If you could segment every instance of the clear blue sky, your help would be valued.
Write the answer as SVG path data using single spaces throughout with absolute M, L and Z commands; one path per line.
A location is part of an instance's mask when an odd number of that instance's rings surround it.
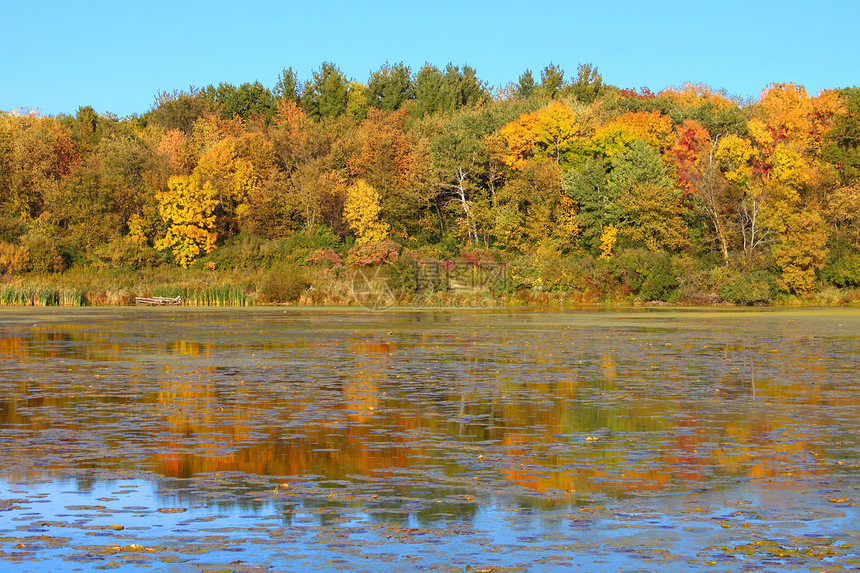
M 5 57 L 0 73 L 0 111 L 23 107 L 41 110 L 43 114 L 74 113 L 79 106 L 92 105 L 99 113 L 111 112 L 121 117 L 150 110 L 157 92 L 226 82 L 236 84 L 257 81 L 272 89 L 283 68 L 292 67 L 303 81 L 326 60 L 335 63 L 348 77 L 363 81 L 386 61 L 402 61 L 416 70 L 427 61 L 442 68 L 449 62 L 476 67 L 479 77 L 494 87 L 515 81 L 527 67 L 536 74 L 550 61 L 562 67 L 569 78 L 579 63 L 594 63 L 606 82 L 623 87 L 647 86 L 654 91 L 686 82 L 705 83 L 738 96 L 755 98 L 768 83 L 794 81 L 814 94 L 825 88 L 860 85 L 860 43 L 856 34 L 860 16 L 860 0 L 777 1 L 735 0 L 681 0 L 497 1 L 440 0 L 429 3 L 381 0 L 319 2 L 203 1 L 27 1 L 14 0 L 0 8 L 3 25 L 0 46 Z

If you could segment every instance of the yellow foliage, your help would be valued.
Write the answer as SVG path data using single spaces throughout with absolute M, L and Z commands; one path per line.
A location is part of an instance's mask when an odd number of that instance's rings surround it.
M 786 84 L 773 84 L 769 86 L 762 92 L 758 106 L 764 113 L 766 122 L 771 129 L 769 133 L 771 140 L 759 130 L 759 135 L 754 135 L 760 143 L 769 143 L 776 136 L 789 137 L 805 136 L 810 130 L 810 114 L 812 110 L 812 103 L 804 87 L 791 83 Z M 766 136 L 760 139 L 760 134 Z
M 552 233 L 559 247 L 564 250 L 568 250 L 574 247 L 581 234 L 582 230 L 576 219 L 577 212 L 575 200 L 565 195 L 560 195 L 558 208 L 557 219 L 554 229 Z
M 237 157 L 235 146 L 235 142 L 231 137 L 217 143 L 202 157 L 194 171 L 195 177 L 200 181 L 208 183 L 219 193 L 224 201 L 242 201 L 259 180 L 253 165 L 249 160 Z
M 815 287 L 815 270 L 823 267 L 828 250 L 826 246 L 827 237 L 822 218 L 818 212 L 808 210 L 798 212 L 791 215 L 779 241 L 773 247 L 774 258 L 781 269 L 781 274 L 777 281 L 781 289 L 803 295 L 813 292 Z
M 599 128 L 595 135 L 595 139 L 604 138 L 608 135 L 620 131 L 625 134 L 624 140 L 641 139 L 655 149 L 659 150 L 661 153 L 671 147 L 674 141 L 674 129 L 671 119 L 656 110 L 651 112 L 628 112 Z
M 129 231 L 128 236 L 131 241 L 140 249 L 144 248 L 147 244 L 148 240 L 146 233 L 144 220 L 137 214 L 133 214 L 129 219 L 127 224 Z
M 613 225 L 604 226 L 600 239 L 600 246 L 601 252 L 600 259 L 608 259 L 612 257 L 612 252 L 617 241 L 618 229 Z
M 155 247 L 159 250 L 171 249 L 178 264 L 186 268 L 201 252 L 208 253 L 214 249 L 217 235 L 214 231 L 215 221 L 213 210 L 217 202 L 211 185 L 207 182 L 201 187 L 195 178 L 184 176 L 177 176 L 169 178 L 167 191 L 158 191 L 155 196 L 159 203 L 159 214 L 168 227 L 167 235 L 155 242 Z
M 772 159 L 773 165 L 772 176 L 777 182 L 796 187 L 803 185 L 809 180 L 810 167 L 806 155 L 792 146 L 781 144 L 774 149 Z
M 203 155 L 214 145 L 218 142 L 230 137 L 239 137 L 244 131 L 244 127 L 241 120 L 237 117 L 230 119 L 223 119 L 215 115 L 207 115 L 196 120 L 192 130 L 192 140 L 198 155 Z
M 637 139 L 637 135 L 625 127 L 613 122 L 611 122 L 596 129 L 591 141 L 597 151 L 605 155 L 607 159 L 611 159 L 614 155 L 627 149 L 630 144 Z
M 358 245 L 374 242 L 380 242 L 388 238 L 389 226 L 378 219 L 381 210 L 379 193 L 363 180 L 359 179 L 347 189 L 347 195 L 344 210 L 344 215 L 350 227 L 356 235 Z
M 750 131 L 761 146 L 772 146 L 786 140 L 804 151 L 816 152 L 820 150 L 824 135 L 829 128 L 834 116 L 844 111 L 839 93 L 833 90 L 824 91 L 816 97 L 810 99 L 804 87 L 791 83 L 787 84 L 773 84 L 763 91 L 758 106 L 761 117 L 755 118 L 749 122 Z
M 696 84 L 686 83 L 680 88 L 674 87 L 670 87 L 662 91 L 659 95 L 668 97 L 683 106 L 688 107 L 698 107 L 709 104 L 716 110 L 724 110 L 736 108 L 738 104 L 719 92 L 713 91 L 709 86 L 702 84 Z
M 811 127 L 811 132 L 807 143 L 810 150 L 814 153 L 820 153 L 825 134 L 832 125 L 833 120 L 837 115 L 845 113 L 845 109 L 840 95 L 836 90 L 827 90 L 821 92 L 818 96 L 812 99 L 812 112 L 810 117 Z
M 504 137 L 507 142 L 509 153 L 504 157 L 505 163 L 514 169 L 521 169 L 527 161 L 532 153 L 534 145 L 536 141 L 536 130 L 539 120 L 537 111 L 531 113 L 522 115 L 517 119 L 507 124 L 500 130 L 500 134 Z
M 550 157 L 559 163 L 562 154 L 570 150 L 578 134 L 578 127 L 576 123 L 576 114 L 571 107 L 556 101 L 536 112 L 525 114 L 501 128 L 500 133 L 507 143 L 508 153 L 504 157 L 505 163 L 514 169 L 523 169 L 530 158 L 536 155 Z
M 730 134 L 720 140 L 717 147 L 716 156 L 721 163 L 726 179 L 730 182 L 739 185 L 745 185 L 752 174 L 752 167 L 751 162 L 758 154 L 750 141 L 734 134 Z
M 555 101 L 537 112 L 538 121 L 534 127 L 534 141 L 546 149 L 547 155 L 555 158 L 556 162 L 560 162 L 561 154 L 569 150 L 576 138 L 578 129 L 576 122 L 576 115 L 571 107 L 562 103 Z

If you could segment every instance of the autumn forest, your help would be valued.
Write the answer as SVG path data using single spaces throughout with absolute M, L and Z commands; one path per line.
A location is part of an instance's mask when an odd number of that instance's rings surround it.
M 489 263 L 505 268 L 507 281 L 493 291 L 447 294 L 532 303 L 566 298 L 580 303 L 787 304 L 843 304 L 860 302 L 860 87 L 845 87 L 813 95 L 794 83 L 768 85 L 757 100 L 743 101 L 709 86 L 688 84 L 657 92 L 606 85 L 596 67 L 585 63 L 569 74 L 553 63 L 536 73 L 526 69 L 514 83 L 491 89 L 470 66 L 425 66 L 416 71 L 400 63 L 383 65 L 364 81 L 347 78 L 333 63 L 324 63 L 305 80 L 286 68 L 270 90 L 258 82 L 159 92 L 150 110 L 122 119 L 81 106 L 74 115 L 45 116 L 28 110 L 0 111 L 0 304 L 127 304 L 138 294 L 234 293 L 208 303 L 258 303 L 346 304 L 356 270 L 385 267 L 390 277 L 428 261 L 469 266 Z M 393 296 L 408 297 L 422 285 L 401 280 Z

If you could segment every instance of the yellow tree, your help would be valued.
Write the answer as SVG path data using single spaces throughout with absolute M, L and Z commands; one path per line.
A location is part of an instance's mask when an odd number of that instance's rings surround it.
M 514 169 L 521 169 L 531 157 L 536 139 L 536 128 L 539 122 L 538 112 L 534 112 L 523 115 L 501 128 L 500 133 L 507 143 L 508 151 L 504 159 L 508 166 Z
M 210 184 L 217 200 L 215 213 L 218 219 L 218 226 L 222 234 L 233 234 L 243 226 L 250 214 L 248 198 L 275 165 L 275 153 L 271 142 L 260 133 L 250 133 L 237 137 L 229 137 L 214 144 L 201 158 L 192 175 L 199 181 Z
M 651 112 L 631 112 L 625 113 L 603 127 L 604 131 L 610 130 L 616 126 L 644 141 L 662 154 L 671 147 L 674 141 L 674 131 L 671 118 L 655 110 Z
M 750 161 L 742 170 L 747 181 L 741 213 L 744 222 L 744 242 L 747 256 L 773 231 L 767 241 L 772 243 L 783 272 L 782 284 L 784 289 L 799 292 L 808 290 L 795 279 L 801 274 L 788 268 L 795 264 L 787 262 L 790 253 L 800 253 L 797 249 L 785 246 L 797 241 L 791 234 L 796 232 L 791 228 L 802 223 L 811 242 L 818 234 L 817 223 L 808 223 L 817 216 L 804 214 L 817 181 L 826 181 L 828 177 L 820 177 L 820 166 L 814 155 L 820 147 L 822 138 L 839 109 L 839 99 L 827 92 L 816 98 L 810 98 L 803 87 L 793 84 L 774 84 L 764 90 L 754 111 L 755 115 L 747 124 L 751 138 L 743 153 Z M 820 262 L 816 259 L 813 263 L 797 262 L 805 271 L 811 272 Z M 757 227 L 763 231 L 756 234 Z
M 544 154 L 555 159 L 556 163 L 560 165 L 562 155 L 571 149 L 578 135 L 578 127 L 576 123 L 576 114 L 571 107 L 555 100 L 548 106 L 538 111 L 537 116 L 538 121 L 534 127 L 534 140 Z
M 167 190 L 157 192 L 156 196 L 159 206 L 159 213 L 167 228 L 166 235 L 154 243 L 158 250 L 171 250 L 177 263 L 186 268 L 202 253 L 209 253 L 214 249 L 217 236 L 215 230 L 215 219 L 213 211 L 216 204 L 215 193 L 208 182 L 201 187 L 197 179 L 187 176 L 174 176 L 169 179 Z
M 578 136 L 578 129 L 575 112 L 570 106 L 554 100 L 550 105 L 535 112 L 525 114 L 501 128 L 500 134 L 507 143 L 508 153 L 505 158 L 506 163 L 514 169 L 523 169 L 531 157 L 549 157 L 559 165 L 564 154 L 571 150 Z
M 738 104 L 724 94 L 714 90 L 708 86 L 703 84 L 697 84 L 685 83 L 681 88 L 675 87 L 670 87 L 657 94 L 662 97 L 667 97 L 683 107 L 691 108 L 695 108 L 707 105 L 716 110 L 728 110 L 737 108 Z
M 725 177 L 720 173 L 719 164 L 715 156 L 718 140 L 713 140 L 707 130 L 698 122 L 688 119 L 676 128 L 675 141 L 670 153 L 674 160 L 679 182 L 687 197 L 694 199 L 694 204 L 706 214 L 711 224 L 724 261 L 728 261 L 729 257 L 728 225 L 733 216 L 734 207 Z
M 603 125 L 597 128 L 591 138 L 590 143 L 593 151 L 597 156 L 602 156 L 608 168 L 612 158 L 617 154 L 627 150 L 630 145 L 639 138 L 637 134 L 630 130 L 628 127 L 614 121 Z
M 381 209 L 379 195 L 373 187 L 369 185 L 363 180 L 359 179 L 347 189 L 347 195 L 344 210 L 344 216 L 356 236 L 358 245 L 363 245 L 367 243 L 384 241 L 388 236 L 388 226 L 379 220 L 379 216 Z
M 745 258 L 749 261 L 757 248 L 769 240 L 770 228 L 764 216 L 768 198 L 765 187 L 755 178 L 759 152 L 749 140 L 731 133 L 720 140 L 715 151 L 715 155 L 720 164 L 725 178 L 741 195 L 738 211 Z
M 778 280 L 779 286 L 784 290 L 805 296 L 814 290 L 815 278 L 815 270 L 823 267 L 827 250 L 826 246 L 827 234 L 824 230 L 822 218 L 817 211 L 804 210 L 788 216 L 786 228 L 782 233 L 780 240 L 774 247 L 773 252 L 777 263 L 781 269 L 781 275 Z

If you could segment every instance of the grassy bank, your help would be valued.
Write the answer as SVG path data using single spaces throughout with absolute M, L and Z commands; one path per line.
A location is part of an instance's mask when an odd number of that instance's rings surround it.
M 444 272 L 422 273 L 409 267 L 387 265 L 357 269 L 283 265 L 266 269 L 212 270 L 204 268 L 184 269 L 179 268 L 93 271 L 76 270 L 53 274 L 32 274 L 4 277 L 0 283 L 0 306 L 126 306 L 135 304 L 135 297 L 181 297 L 184 305 L 229 307 L 283 304 L 314 306 L 330 305 L 381 308 L 395 306 L 441 308 L 489 308 L 511 306 L 558 307 L 577 306 L 750 305 L 793 306 L 825 306 L 860 305 L 860 289 L 822 285 L 821 289 L 807 296 L 800 296 L 762 287 L 754 276 L 740 275 L 719 280 L 719 273 L 690 272 L 661 289 L 654 286 L 660 281 L 606 274 L 600 269 L 592 276 L 577 276 L 568 269 L 551 268 L 523 275 L 526 265 L 521 263 L 504 266 L 504 281 L 500 281 L 497 267 L 493 271 L 497 280 L 475 280 L 476 268 L 452 269 L 442 266 Z

